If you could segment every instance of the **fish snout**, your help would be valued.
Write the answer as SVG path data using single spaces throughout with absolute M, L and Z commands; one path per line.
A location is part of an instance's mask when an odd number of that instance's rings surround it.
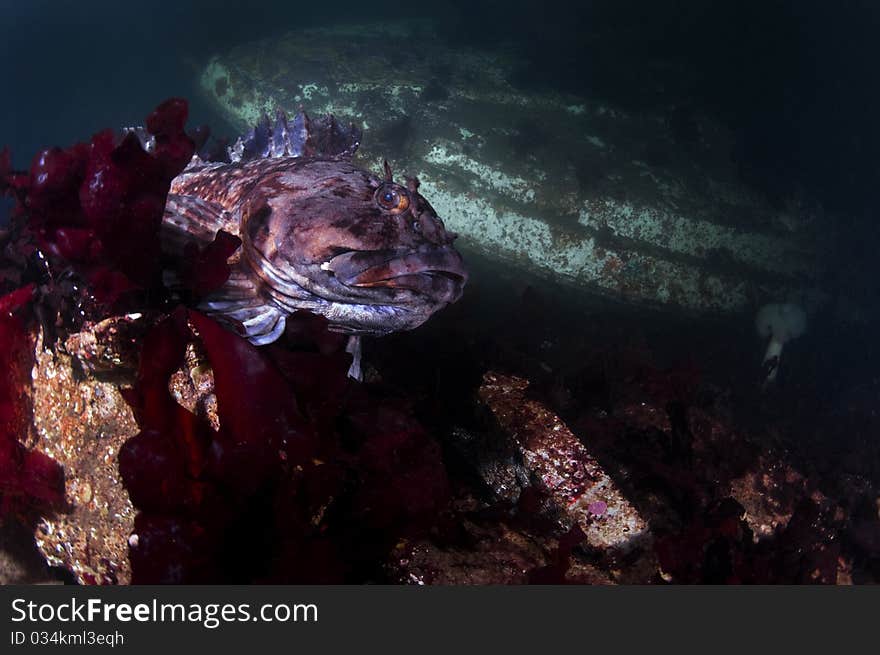
M 407 252 L 391 251 L 351 251 L 338 255 L 321 267 L 332 272 L 340 282 L 350 287 L 402 289 L 412 291 L 425 296 L 436 302 L 445 303 L 453 302 L 460 297 L 468 276 L 462 257 L 455 249 L 447 245 L 423 245 L 416 250 Z

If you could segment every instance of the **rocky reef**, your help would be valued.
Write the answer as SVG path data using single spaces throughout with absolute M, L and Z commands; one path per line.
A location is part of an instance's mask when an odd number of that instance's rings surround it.
M 780 386 L 770 398 L 748 383 L 752 372 L 729 326 L 701 325 L 698 339 L 681 324 L 558 300 L 549 287 L 473 258 L 473 282 L 464 300 L 421 329 L 371 342 L 365 348 L 365 383 L 350 380 L 344 339 L 311 314 L 295 314 L 281 340 L 260 349 L 169 295 L 158 268 L 158 229 L 169 184 L 193 154 L 194 142 L 185 130 L 186 102 L 171 99 L 146 118 L 156 146 L 147 153 L 134 135 L 104 131 L 86 143 L 39 152 L 29 172 L 11 171 L 8 155 L 0 156 L 0 189 L 16 203 L 0 252 L 0 357 L 7 374 L 0 383 L 0 512 L 2 581 L 62 580 L 88 584 L 233 582 L 465 584 L 502 583 L 855 583 L 880 581 L 880 531 L 876 431 L 870 390 L 850 390 L 845 415 L 803 405 L 810 376 L 782 373 Z M 225 282 L 227 247 L 220 241 L 187 257 L 189 292 L 194 299 Z M 823 435 L 825 450 L 798 450 L 795 442 L 811 443 L 810 432 Z M 21 539 L 27 534 L 47 565 L 36 566 Z

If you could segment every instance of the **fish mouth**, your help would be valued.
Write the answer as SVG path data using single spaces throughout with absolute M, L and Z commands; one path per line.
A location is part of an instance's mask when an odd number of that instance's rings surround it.
M 350 287 L 406 290 L 426 297 L 436 302 L 450 303 L 455 301 L 461 296 L 467 277 L 462 258 L 457 251 L 449 247 L 423 247 L 414 251 L 385 250 L 381 251 L 347 251 L 337 255 L 321 265 L 321 269 L 330 272 L 343 284 Z

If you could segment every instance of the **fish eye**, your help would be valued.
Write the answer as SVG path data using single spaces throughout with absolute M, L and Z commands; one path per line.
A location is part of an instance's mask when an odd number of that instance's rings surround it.
M 375 199 L 378 205 L 384 210 L 394 214 L 398 214 L 405 211 L 409 208 L 410 202 L 408 191 L 397 185 L 386 183 L 379 188 L 375 195 Z

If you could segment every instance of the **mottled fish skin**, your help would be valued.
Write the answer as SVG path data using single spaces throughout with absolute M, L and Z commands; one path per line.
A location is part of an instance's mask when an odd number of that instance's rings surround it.
M 242 245 L 229 260 L 232 270 L 228 283 L 202 300 L 200 308 L 231 325 L 255 344 L 269 343 L 283 334 L 286 315 L 303 308 L 326 317 L 332 329 L 354 335 L 379 335 L 417 327 L 438 310 L 459 298 L 468 277 L 461 258 L 452 245 L 456 235 L 447 231 L 429 203 L 418 192 L 418 181 L 410 178 L 405 186 L 394 183 L 388 165 L 382 178 L 352 164 L 349 159 L 357 146 L 358 132 L 344 130 L 331 118 L 311 124 L 302 112 L 289 123 L 281 115 L 273 128 L 265 122 L 230 150 L 233 163 L 205 163 L 197 160 L 172 182 L 163 225 L 163 241 L 168 252 L 179 254 L 187 241 L 210 242 L 220 229 L 241 237 Z

